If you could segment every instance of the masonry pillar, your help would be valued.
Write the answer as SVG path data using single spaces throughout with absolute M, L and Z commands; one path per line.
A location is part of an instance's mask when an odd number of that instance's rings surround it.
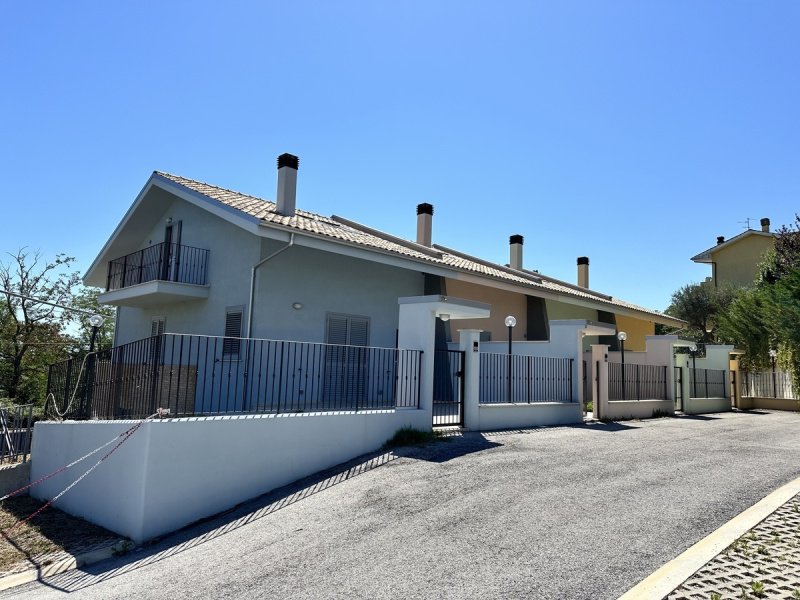
M 459 329 L 460 341 L 460 350 L 464 352 L 464 394 L 463 398 L 464 424 L 465 428 L 471 430 L 480 430 L 480 414 L 479 410 L 480 396 L 479 390 L 480 384 L 480 334 L 482 330 L 474 329 Z
M 592 393 L 594 416 L 597 419 L 605 419 L 609 412 L 608 399 L 608 345 L 601 344 L 591 345 L 591 371 L 593 375 L 592 384 Z
M 405 349 L 419 350 L 423 352 L 418 374 L 420 382 L 419 389 L 419 408 L 431 414 L 430 422 L 432 426 L 433 383 L 435 338 L 435 310 L 428 304 L 401 304 L 399 308 L 398 337 L 398 348 Z M 402 365 L 410 373 L 414 373 L 415 365 Z M 402 372 L 398 374 L 401 378 L 407 374 Z

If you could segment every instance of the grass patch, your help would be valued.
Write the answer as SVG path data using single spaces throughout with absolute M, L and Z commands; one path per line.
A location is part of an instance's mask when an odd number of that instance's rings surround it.
M 593 401 L 588 401 L 590 402 L 586 402 L 585 407 L 586 412 L 593 412 Z
M 52 562 L 54 555 L 60 552 L 78 553 L 105 543 L 111 544 L 117 542 L 122 537 L 105 529 L 51 507 L 46 509 L 30 521 L 19 526 L 10 533 L 6 532 L 20 520 L 24 519 L 41 507 L 44 503 L 27 496 L 7 499 L 0 506 L 0 575 L 40 567 Z
M 416 429 L 411 427 L 402 427 L 388 440 L 384 443 L 384 448 L 393 448 L 405 446 L 424 444 L 443 439 L 439 432 L 431 430 L 429 431 Z

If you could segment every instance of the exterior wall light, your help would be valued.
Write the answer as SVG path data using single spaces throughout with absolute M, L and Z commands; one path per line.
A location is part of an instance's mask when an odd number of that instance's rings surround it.
M 303 308 L 303 304 L 299 302 L 295 302 L 292 304 L 292 308 L 295 310 L 300 310 Z
M 446 322 L 450 320 L 450 314 L 445 313 L 441 313 L 440 315 L 439 313 L 439 317 L 442 321 Z

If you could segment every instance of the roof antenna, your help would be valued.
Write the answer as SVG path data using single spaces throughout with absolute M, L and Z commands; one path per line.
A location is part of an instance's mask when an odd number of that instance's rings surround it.
M 751 229 L 750 222 L 750 221 L 755 220 L 755 219 L 747 217 L 744 221 L 739 221 L 736 223 L 746 225 L 745 229 L 749 230 Z

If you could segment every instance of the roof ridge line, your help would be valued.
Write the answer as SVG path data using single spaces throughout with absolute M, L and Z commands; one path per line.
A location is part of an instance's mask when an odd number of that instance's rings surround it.
M 527 279 L 535 283 L 541 283 L 541 278 L 537 275 L 524 271 L 518 270 L 483 259 L 438 244 L 434 244 L 434 247 L 446 253 L 468 260 L 470 260 L 488 267 L 496 268 L 507 273 Z
M 353 228 L 385 239 L 404 246 L 410 249 L 438 258 L 442 258 L 442 252 L 423 245 L 393 235 L 348 219 L 337 215 L 333 215 L 329 218 L 336 222 Z

